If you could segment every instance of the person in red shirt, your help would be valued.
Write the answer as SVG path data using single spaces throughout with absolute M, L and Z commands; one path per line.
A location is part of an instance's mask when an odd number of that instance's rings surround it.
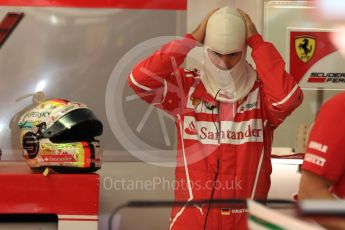
M 345 147 L 345 138 L 344 134 L 345 126 L 345 120 L 343 116 L 345 113 L 345 93 L 341 93 L 331 99 L 322 106 L 311 131 L 308 141 L 304 161 L 302 167 L 302 173 L 298 198 L 301 200 L 306 199 L 345 199 L 345 155 L 344 151 Z M 345 220 L 324 220 L 319 223 L 329 228 L 345 229 Z
M 174 117 L 177 130 L 177 164 L 175 172 L 176 181 L 175 200 L 189 202 L 195 200 L 224 199 L 245 199 L 249 198 L 266 199 L 270 187 L 271 161 L 271 148 L 274 129 L 280 125 L 289 114 L 302 103 L 303 93 L 292 76 L 285 71 L 285 62 L 272 44 L 264 41 L 249 16 L 240 10 L 224 7 L 210 13 L 193 32 L 180 39 L 170 42 L 136 65 L 128 77 L 129 86 L 145 101 L 165 111 Z M 247 210 L 243 207 L 235 207 L 221 208 L 207 205 L 173 207 L 170 222 L 170 229 L 247 229 Z M 199 72 L 180 68 L 188 54 L 197 44 L 202 44 L 204 51 L 204 61 Z M 256 71 L 246 61 L 247 45 L 252 48 L 252 56 L 256 66 Z
M 345 129 L 345 119 L 342 117 L 345 112 L 345 92 L 336 96 L 323 105 L 318 115 L 309 137 L 304 162 L 302 167 L 303 173 L 302 175 L 301 192 L 302 197 L 307 196 L 311 198 L 325 198 L 334 199 L 337 197 L 343 199 L 345 198 L 345 153 L 341 150 L 345 149 L 345 139 L 343 133 Z M 313 176 L 323 181 L 322 186 L 315 191 L 311 186 L 317 185 L 305 186 L 304 181 Z

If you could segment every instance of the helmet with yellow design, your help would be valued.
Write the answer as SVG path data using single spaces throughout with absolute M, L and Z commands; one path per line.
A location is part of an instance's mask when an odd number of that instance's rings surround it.
M 63 99 L 52 99 L 41 102 L 33 108 L 23 114 L 18 123 L 20 130 L 20 138 L 24 159 L 32 169 L 43 169 L 49 167 L 59 172 L 92 172 L 98 170 L 101 166 L 101 159 L 102 151 L 98 141 L 95 137 L 101 135 L 103 130 L 102 124 L 88 107 L 81 103 L 68 101 Z

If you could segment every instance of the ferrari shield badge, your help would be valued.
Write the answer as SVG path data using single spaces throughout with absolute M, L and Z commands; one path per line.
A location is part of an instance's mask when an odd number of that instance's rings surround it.
M 316 45 L 316 39 L 312 37 L 308 36 L 303 36 L 295 38 L 295 50 L 298 57 L 301 61 L 305 63 L 309 61 L 313 56 L 315 51 Z

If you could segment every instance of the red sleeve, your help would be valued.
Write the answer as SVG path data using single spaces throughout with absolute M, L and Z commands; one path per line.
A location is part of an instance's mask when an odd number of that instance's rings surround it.
M 163 46 L 134 67 L 128 78 L 128 84 L 134 90 L 136 94 L 149 104 L 152 104 L 170 113 L 175 114 L 180 105 L 181 97 L 184 92 L 184 72 L 179 67 L 184 61 L 189 51 L 196 46 L 196 41 L 189 33 L 182 39 L 173 41 Z
M 272 44 L 263 40 L 261 35 L 257 34 L 249 38 L 247 42 L 252 49 L 252 56 L 255 63 L 259 78 L 263 83 L 263 94 L 264 106 L 268 113 L 269 120 L 272 126 L 276 127 L 302 103 L 303 97 L 302 91 L 292 76 L 285 71 L 285 63 L 280 54 Z
M 310 135 L 307 145 L 306 153 L 302 169 L 323 177 L 331 181 L 336 182 L 345 174 L 345 121 L 344 117 L 345 111 L 345 94 L 343 93 L 338 95 L 330 100 L 321 108 Z

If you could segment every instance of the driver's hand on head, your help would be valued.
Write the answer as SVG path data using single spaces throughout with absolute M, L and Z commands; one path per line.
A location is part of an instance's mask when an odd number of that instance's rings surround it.
M 247 39 L 253 36 L 254 35 L 258 34 L 258 32 L 255 25 L 252 21 L 248 14 L 247 14 L 243 11 L 241 9 L 237 9 L 237 10 L 241 15 L 245 23 L 246 27 L 246 37 Z
M 206 29 L 208 20 L 213 13 L 219 9 L 220 8 L 218 8 L 209 12 L 201 22 L 199 25 L 191 34 L 195 39 L 198 42 L 203 44 L 206 32 Z

